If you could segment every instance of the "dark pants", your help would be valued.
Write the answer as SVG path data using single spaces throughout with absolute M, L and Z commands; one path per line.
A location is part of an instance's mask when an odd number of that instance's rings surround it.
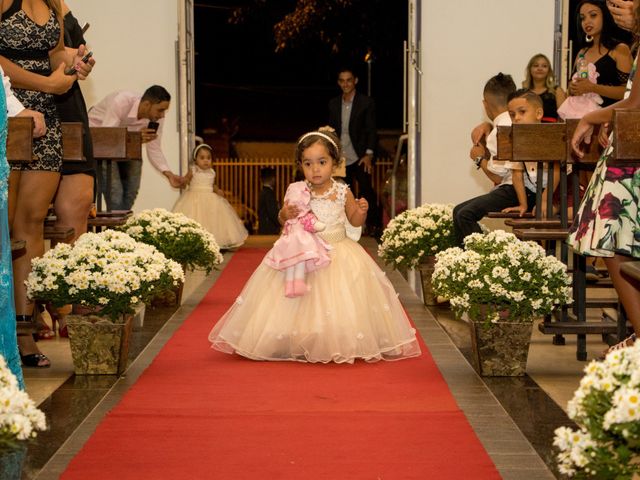
M 373 188 L 372 183 L 372 175 L 364 171 L 364 165 L 358 165 L 358 161 L 346 167 L 346 172 L 345 181 L 355 195 L 354 182 L 358 184 L 358 193 L 359 197 L 364 197 L 367 201 L 369 205 L 369 209 L 367 215 L 366 225 L 372 230 L 381 226 L 381 220 L 379 216 L 379 210 L 376 193 Z
M 517 206 L 519 204 L 516 192 L 513 185 L 501 185 L 496 188 L 487 194 L 470 199 L 454 207 L 453 214 L 454 232 L 458 246 L 462 247 L 464 238 L 473 233 L 480 233 L 481 229 L 478 222 L 490 212 L 502 211 L 505 208 Z M 535 204 L 535 193 L 525 189 L 527 196 L 528 211 L 532 209 Z

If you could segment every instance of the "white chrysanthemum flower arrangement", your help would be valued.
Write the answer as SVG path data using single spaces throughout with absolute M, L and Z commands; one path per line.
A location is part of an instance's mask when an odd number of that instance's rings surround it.
M 415 268 L 428 257 L 453 246 L 455 242 L 453 231 L 453 205 L 435 204 L 426 204 L 419 207 L 404 211 L 389 222 L 383 233 L 378 251 L 378 255 L 388 263 L 398 267 L 402 266 L 410 268 Z
M 580 428 L 576 430 L 566 427 L 561 427 L 555 430 L 554 446 L 560 451 L 557 457 L 560 472 L 570 477 L 601 479 L 633 479 L 635 474 L 640 474 L 640 416 L 640 342 L 636 342 L 633 346 L 611 352 L 606 357 L 604 361 L 593 361 L 585 367 L 585 375 L 568 406 L 568 415 Z
M 129 218 L 125 224 L 120 229 L 136 240 L 153 246 L 169 258 L 190 269 L 203 269 L 208 273 L 224 261 L 219 247 L 213 235 L 205 229 L 197 222 L 180 213 L 173 213 L 161 208 L 145 210 Z
M 537 243 L 520 241 L 515 235 L 499 230 L 484 234 L 476 233 L 466 237 L 464 242 L 465 248 L 453 247 L 437 254 L 435 268 L 432 278 L 435 293 L 449 300 L 453 311 L 459 317 L 466 313 L 473 320 L 483 318 L 496 323 L 504 312 L 508 311 L 511 321 L 531 321 L 536 317 L 551 313 L 555 307 L 571 303 L 571 281 L 564 264 L 554 257 L 550 256 Z
M 45 416 L 42 411 L 38 409 L 33 401 L 26 392 L 20 390 L 16 377 L 9 369 L 3 356 L 0 354 L 0 444 L 9 446 L 20 440 L 26 440 L 35 437 L 38 431 L 44 431 L 47 427 Z
M 185 280 L 181 265 L 167 258 L 153 246 L 138 242 L 125 233 L 112 230 L 108 230 L 100 233 L 87 233 L 78 238 L 73 246 L 61 242 L 41 256 L 32 260 L 32 270 L 26 282 L 28 297 L 50 302 L 57 306 L 69 304 L 99 307 L 102 315 L 117 319 L 125 314 L 133 313 L 135 306 L 141 301 L 145 302 L 159 292 L 171 289 Z

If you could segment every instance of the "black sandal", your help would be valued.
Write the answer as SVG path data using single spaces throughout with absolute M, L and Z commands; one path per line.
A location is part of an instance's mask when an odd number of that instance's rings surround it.
M 32 353 L 34 354 L 20 355 L 20 357 L 24 367 L 45 368 L 49 368 L 51 365 L 49 358 L 45 355 L 41 353 Z M 45 364 L 41 364 L 42 361 L 46 361 L 49 362 Z

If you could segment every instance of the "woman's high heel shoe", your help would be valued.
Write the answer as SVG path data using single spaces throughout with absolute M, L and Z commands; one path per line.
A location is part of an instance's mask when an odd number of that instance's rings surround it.
M 49 368 L 51 365 L 49 358 L 45 355 L 41 353 L 35 353 L 31 354 L 24 355 L 20 354 L 20 356 L 22 363 L 25 367 L 45 368 Z
M 38 310 L 39 314 L 35 323 L 37 331 L 34 334 L 34 340 L 49 340 L 55 338 L 56 334 L 56 324 L 58 320 L 57 312 L 52 308 L 48 308 L 49 304 L 46 305 L 42 304 L 37 304 L 36 307 Z M 42 315 L 45 310 L 49 313 L 52 324 L 52 328 L 49 327 Z
M 610 347 L 602 353 L 598 360 L 604 360 L 609 353 L 625 348 L 630 347 L 634 345 L 637 339 L 635 332 L 620 342 Z
M 59 337 L 64 338 L 69 338 L 69 335 L 67 325 L 65 324 L 64 326 L 60 327 L 59 326 L 58 333 Z
M 20 341 L 18 341 L 19 353 L 22 363 L 26 367 L 47 368 L 51 366 L 51 362 L 47 356 L 38 351 L 37 353 L 23 354 L 20 350 Z M 28 335 L 18 334 L 18 338 L 23 337 Z M 37 351 L 37 346 L 35 348 Z

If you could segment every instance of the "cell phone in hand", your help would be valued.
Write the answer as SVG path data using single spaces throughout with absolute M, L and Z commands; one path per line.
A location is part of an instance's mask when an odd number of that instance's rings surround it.
M 92 57 L 93 53 L 94 52 L 90 51 L 80 60 L 84 63 L 88 62 L 88 60 Z M 71 67 L 64 71 L 66 75 L 73 75 L 76 73 L 75 66 Z
M 159 127 L 159 123 L 158 122 L 150 121 L 147 127 L 147 128 L 152 130 L 156 133 Z

